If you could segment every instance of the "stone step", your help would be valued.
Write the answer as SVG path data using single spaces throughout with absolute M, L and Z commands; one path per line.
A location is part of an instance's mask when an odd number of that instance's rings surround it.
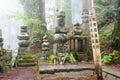
M 23 54 L 21 55 L 22 54 L 18 55 L 17 60 L 17 67 L 25 67 L 36 66 L 37 65 L 36 56 L 32 54 Z
M 35 63 L 18 63 L 18 67 L 27 67 L 36 66 L 37 64 L 37 62 L 33 62 Z
M 19 63 L 31 63 L 35 62 L 35 59 L 25 59 L 21 60 L 18 60 Z

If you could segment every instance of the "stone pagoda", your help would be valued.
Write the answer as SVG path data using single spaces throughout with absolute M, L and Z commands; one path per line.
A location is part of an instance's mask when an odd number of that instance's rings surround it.
M 93 0 L 82 0 L 83 5 L 82 8 L 83 6 L 82 13 L 82 18 L 81 16 L 82 20 L 81 28 L 83 32 L 82 35 L 85 36 L 90 36 L 89 24 L 88 20 L 89 22 L 89 10 L 91 10 L 93 6 Z
M 89 21 L 88 23 L 89 17 L 89 11 L 87 9 L 83 9 L 82 15 L 81 19 L 82 17 L 82 21 L 81 28 L 83 32 L 82 34 L 85 36 L 89 36 L 90 32 L 89 31 Z
M 46 34 L 43 38 L 42 48 L 42 52 L 44 56 L 46 56 L 50 54 L 49 51 L 50 50 L 49 46 L 49 42 L 47 38 L 47 36 Z
M 21 41 L 17 44 L 19 45 L 19 49 L 18 54 L 25 54 L 29 52 L 29 48 L 28 50 L 29 45 L 29 41 L 27 40 L 29 40 L 29 36 L 27 32 L 27 26 L 21 26 L 21 33 L 18 37 L 18 39 Z

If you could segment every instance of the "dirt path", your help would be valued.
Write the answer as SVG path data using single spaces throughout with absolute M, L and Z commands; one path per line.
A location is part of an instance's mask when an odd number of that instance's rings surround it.
M 35 68 L 31 67 L 26 67 L 28 68 L 16 68 L 12 69 L 6 73 L 4 75 L 0 76 L 0 80 L 36 80 L 36 75 L 37 77 L 36 73 L 37 75 L 37 70 Z

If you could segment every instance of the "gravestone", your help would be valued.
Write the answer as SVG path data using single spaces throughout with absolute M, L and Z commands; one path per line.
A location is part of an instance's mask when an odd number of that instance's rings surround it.
M 29 43 L 28 39 L 29 41 L 29 36 L 27 32 L 27 26 L 21 26 L 21 33 L 18 37 L 19 41 L 20 40 L 18 44 L 19 46 L 18 54 L 24 54 L 29 53 Z

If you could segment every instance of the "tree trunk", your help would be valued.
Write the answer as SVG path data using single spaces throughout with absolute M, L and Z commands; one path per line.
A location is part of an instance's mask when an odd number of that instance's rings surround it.
M 29 29 L 30 39 L 34 41 L 33 42 L 31 46 L 33 45 L 35 48 L 37 45 L 37 48 L 34 49 L 37 49 L 39 47 L 41 47 L 41 42 L 35 41 L 33 38 L 33 34 L 38 40 L 39 38 L 42 42 L 42 37 L 44 33 L 42 34 L 41 35 L 39 31 L 43 32 L 41 31 L 45 32 L 47 30 L 46 26 L 45 13 L 45 1 L 43 0 L 25 0 L 21 1 L 21 2 L 23 6 L 25 11 L 25 15 L 27 15 L 28 19 L 29 20 L 33 19 L 34 20 L 35 19 L 39 21 L 40 22 L 35 22 L 37 23 L 29 21 L 30 24 L 28 25 L 32 27 L 29 27 Z M 40 30 L 36 33 L 35 33 L 33 28 L 37 28 Z M 40 51 L 40 48 L 39 49 Z
M 41 29 L 45 31 L 47 30 L 46 25 L 45 12 L 45 1 L 43 0 L 39 0 L 38 4 L 39 6 L 39 15 L 41 23 Z
M 60 10 L 64 10 L 66 14 L 65 22 L 67 26 L 71 26 L 72 24 L 72 9 L 71 0 L 56 0 L 56 4 L 55 2 L 58 12 Z
M 66 20 L 66 25 L 71 26 L 72 24 L 72 9 L 71 0 L 64 0 L 65 2 L 65 9 L 66 17 L 65 22 Z
M 115 22 L 115 26 L 112 34 L 113 39 L 112 48 L 116 50 L 120 50 L 120 9 L 119 11 L 118 9 L 117 14 Z M 120 8 L 120 0 L 117 0 L 116 4 L 117 2 L 116 7 L 117 9 Z

